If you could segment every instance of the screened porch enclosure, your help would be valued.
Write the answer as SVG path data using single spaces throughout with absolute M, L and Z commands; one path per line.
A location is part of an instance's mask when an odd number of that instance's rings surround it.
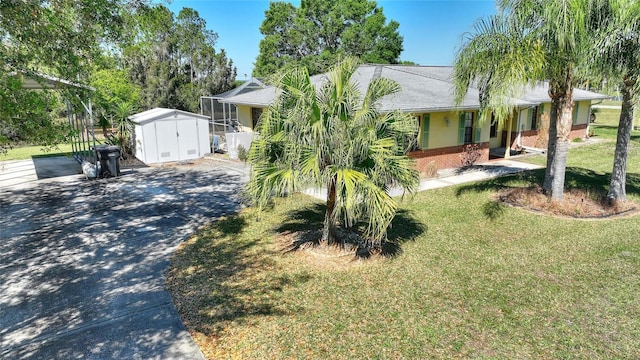
M 226 133 L 232 133 L 242 131 L 238 120 L 237 107 L 232 104 L 220 103 L 216 97 L 203 97 L 201 99 L 201 114 L 209 117 L 209 131 L 210 137 L 209 139 L 211 146 L 213 152 L 220 150 L 222 145 L 227 143 Z

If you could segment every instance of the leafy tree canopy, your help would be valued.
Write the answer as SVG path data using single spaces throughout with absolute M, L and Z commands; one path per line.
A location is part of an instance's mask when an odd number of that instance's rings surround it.
M 49 91 L 27 91 L 22 89 L 21 78 L 15 75 L 20 72 L 44 73 L 81 83 L 87 82 L 92 62 L 102 50 L 100 45 L 105 41 L 117 40 L 121 32 L 122 19 L 120 10 L 136 4 L 123 0 L 59 0 L 55 1 L 37 0 L 2 0 L 0 4 L 0 104 L 0 149 L 4 149 L 8 143 L 25 142 L 46 145 L 59 141 L 64 134 L 52 111 L 60 106 L 57 95 Z M 82 88 L 69 88 L 64 91 L 73 92 L 82 91 Z
M 333 1 L 329 0 L 302 0 L 298 8 L 287 2 L 272 2 L 265 14 L 265 18 L 259 30 L 264 36 L 260 43 L 260 51 L 254 67 L 254 76 L 264 76 L 272 74 L 285 67 L 300 65 L 307 67 L 311 75 L 323 72 L 345 56 L 357 56 L 364 62 L 393 64 L 398 63 L 400 54 L 403 49 L 403 39 L 398 32 L 399 23 L 395 21 L 387 22 L 382 8 L 377 6 L 375 1 L 361 0 Z
M 22 142 L 47 145 L 62 140 L 64 135 L 64 108 L 57 91 L 22 91 L 20 73 L 34 74 L 42 73 L 83 84 L 91 84 L 97 91 L 91 94 L 98 123 L 104 120 L 104 127 L 109 127 L 107 118 L 113 119 L 118 109 L 130 106 L 132 111 L 159 106 L 172 107 L 197 112 L 200 96 L 223 92 L 233 87 L 236 71 L 224 50 L 216 51 L 217 34 L 206 28 L 206 23 L 195 10 L 184 7 L 176 17 L 166 6 L 150 4 L 147 0 L 2 0 L 0 4 L 0 138 L 0 150 L 10 143 Z M 67 94 L 66 98 L 77 100 L 76 94 L 88 89 L 71 87 L 63 90 Z
M 206 28 L 206 21 L 192 8 L 183 8 L 176 17 L 167 7 L 161 5 L 140 7 L 128 20 L 130 24 L 127 28 L 129 41 L 122 45 L 122 67 L 127 71 L 129 79 L 136 87 L 140 88 L 140 108 L 150 108 L 160 106 L 198 112 L 200 96 L 217 94 L 233 88 L 237 71 L 223 49 L 216 52 L 215 45 L 218 37 L 216 33 Z

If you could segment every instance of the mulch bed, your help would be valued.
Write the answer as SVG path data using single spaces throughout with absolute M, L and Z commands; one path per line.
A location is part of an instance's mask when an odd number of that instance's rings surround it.
M 565 192 L 561 202 L 551 200 L 543 193 L 543 189 L 537 185 L 525 188 L 510 188 L 501 190 L 497 195 L 497 199 L 504 204 L 522 208 L 535 212 L 565 217 L 591 219 L 599 219 L 630 215 L 638 213 L 638 205 L 632 201 L 617 202 L 613 204 L 609 204 L 604 194 L 587 190 L 579 189 L 572 189 Z

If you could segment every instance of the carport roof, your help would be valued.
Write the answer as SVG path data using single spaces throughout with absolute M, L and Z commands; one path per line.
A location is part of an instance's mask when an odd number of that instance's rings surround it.
M 67 87 L 74 87 L 94 91 L 94 88 L 87 85 L 76 83 L 66 80 L 49 75 L 40 73 L 21 71 L 20 71 L 9 74 L 12 76 L 19 76 L 22 83 L 22 88 L 31 90 L 50 89 L 59 89 Z

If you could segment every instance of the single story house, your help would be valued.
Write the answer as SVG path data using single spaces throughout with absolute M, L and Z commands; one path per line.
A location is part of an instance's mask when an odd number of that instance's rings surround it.
M 525 88 L 521 96 L 512 100 L 515 110 L 511 121 L 504 125 L 491 121 L 479 122 L 479 90 L 471 86 L 461 104 L 456 105 L 454 100 L 453 67 L 443 66 L 369 65 L 361 65 L 351 79 L 364 90 L 372 80 L 379 77 L 389 78 L 400 84 L 401 91 L 380 100 L 377 105 L 382 112 L 400 110 L 413 114 L 420 123 L 417 147 L 407 155 L 417 160 L 417 168 L 421 171 L 428 168 L 442 169 L 462 166 L 461 156 L 467 144 L 477 144 L 481 154 L 478 161 L 488 161 L 490 149 L 522 146 L 543 147 L 540 143 L 539 129 L 546 118 L 547 124 L 551 107 L 551 100 L 548 95 L 548 84 L 544 83 Z M 278 94 L 274 86 L 267 86 L 258 90 L 218 100 L 237 106 L 237 122 L 250 132 L 255 128 L 262 110 L 270 105 Z M 575 88 L 573 95 L 574 103 L 574 114 L 571 138 L 586 137 L 590 120 L 592 102 L 608 98 L 604 95 Z M 319 84 L 326 78 L 324 74 L 312 76 L 312 83 Z M 511 127 L 511 137 L 507 140 L 508 128 Z

